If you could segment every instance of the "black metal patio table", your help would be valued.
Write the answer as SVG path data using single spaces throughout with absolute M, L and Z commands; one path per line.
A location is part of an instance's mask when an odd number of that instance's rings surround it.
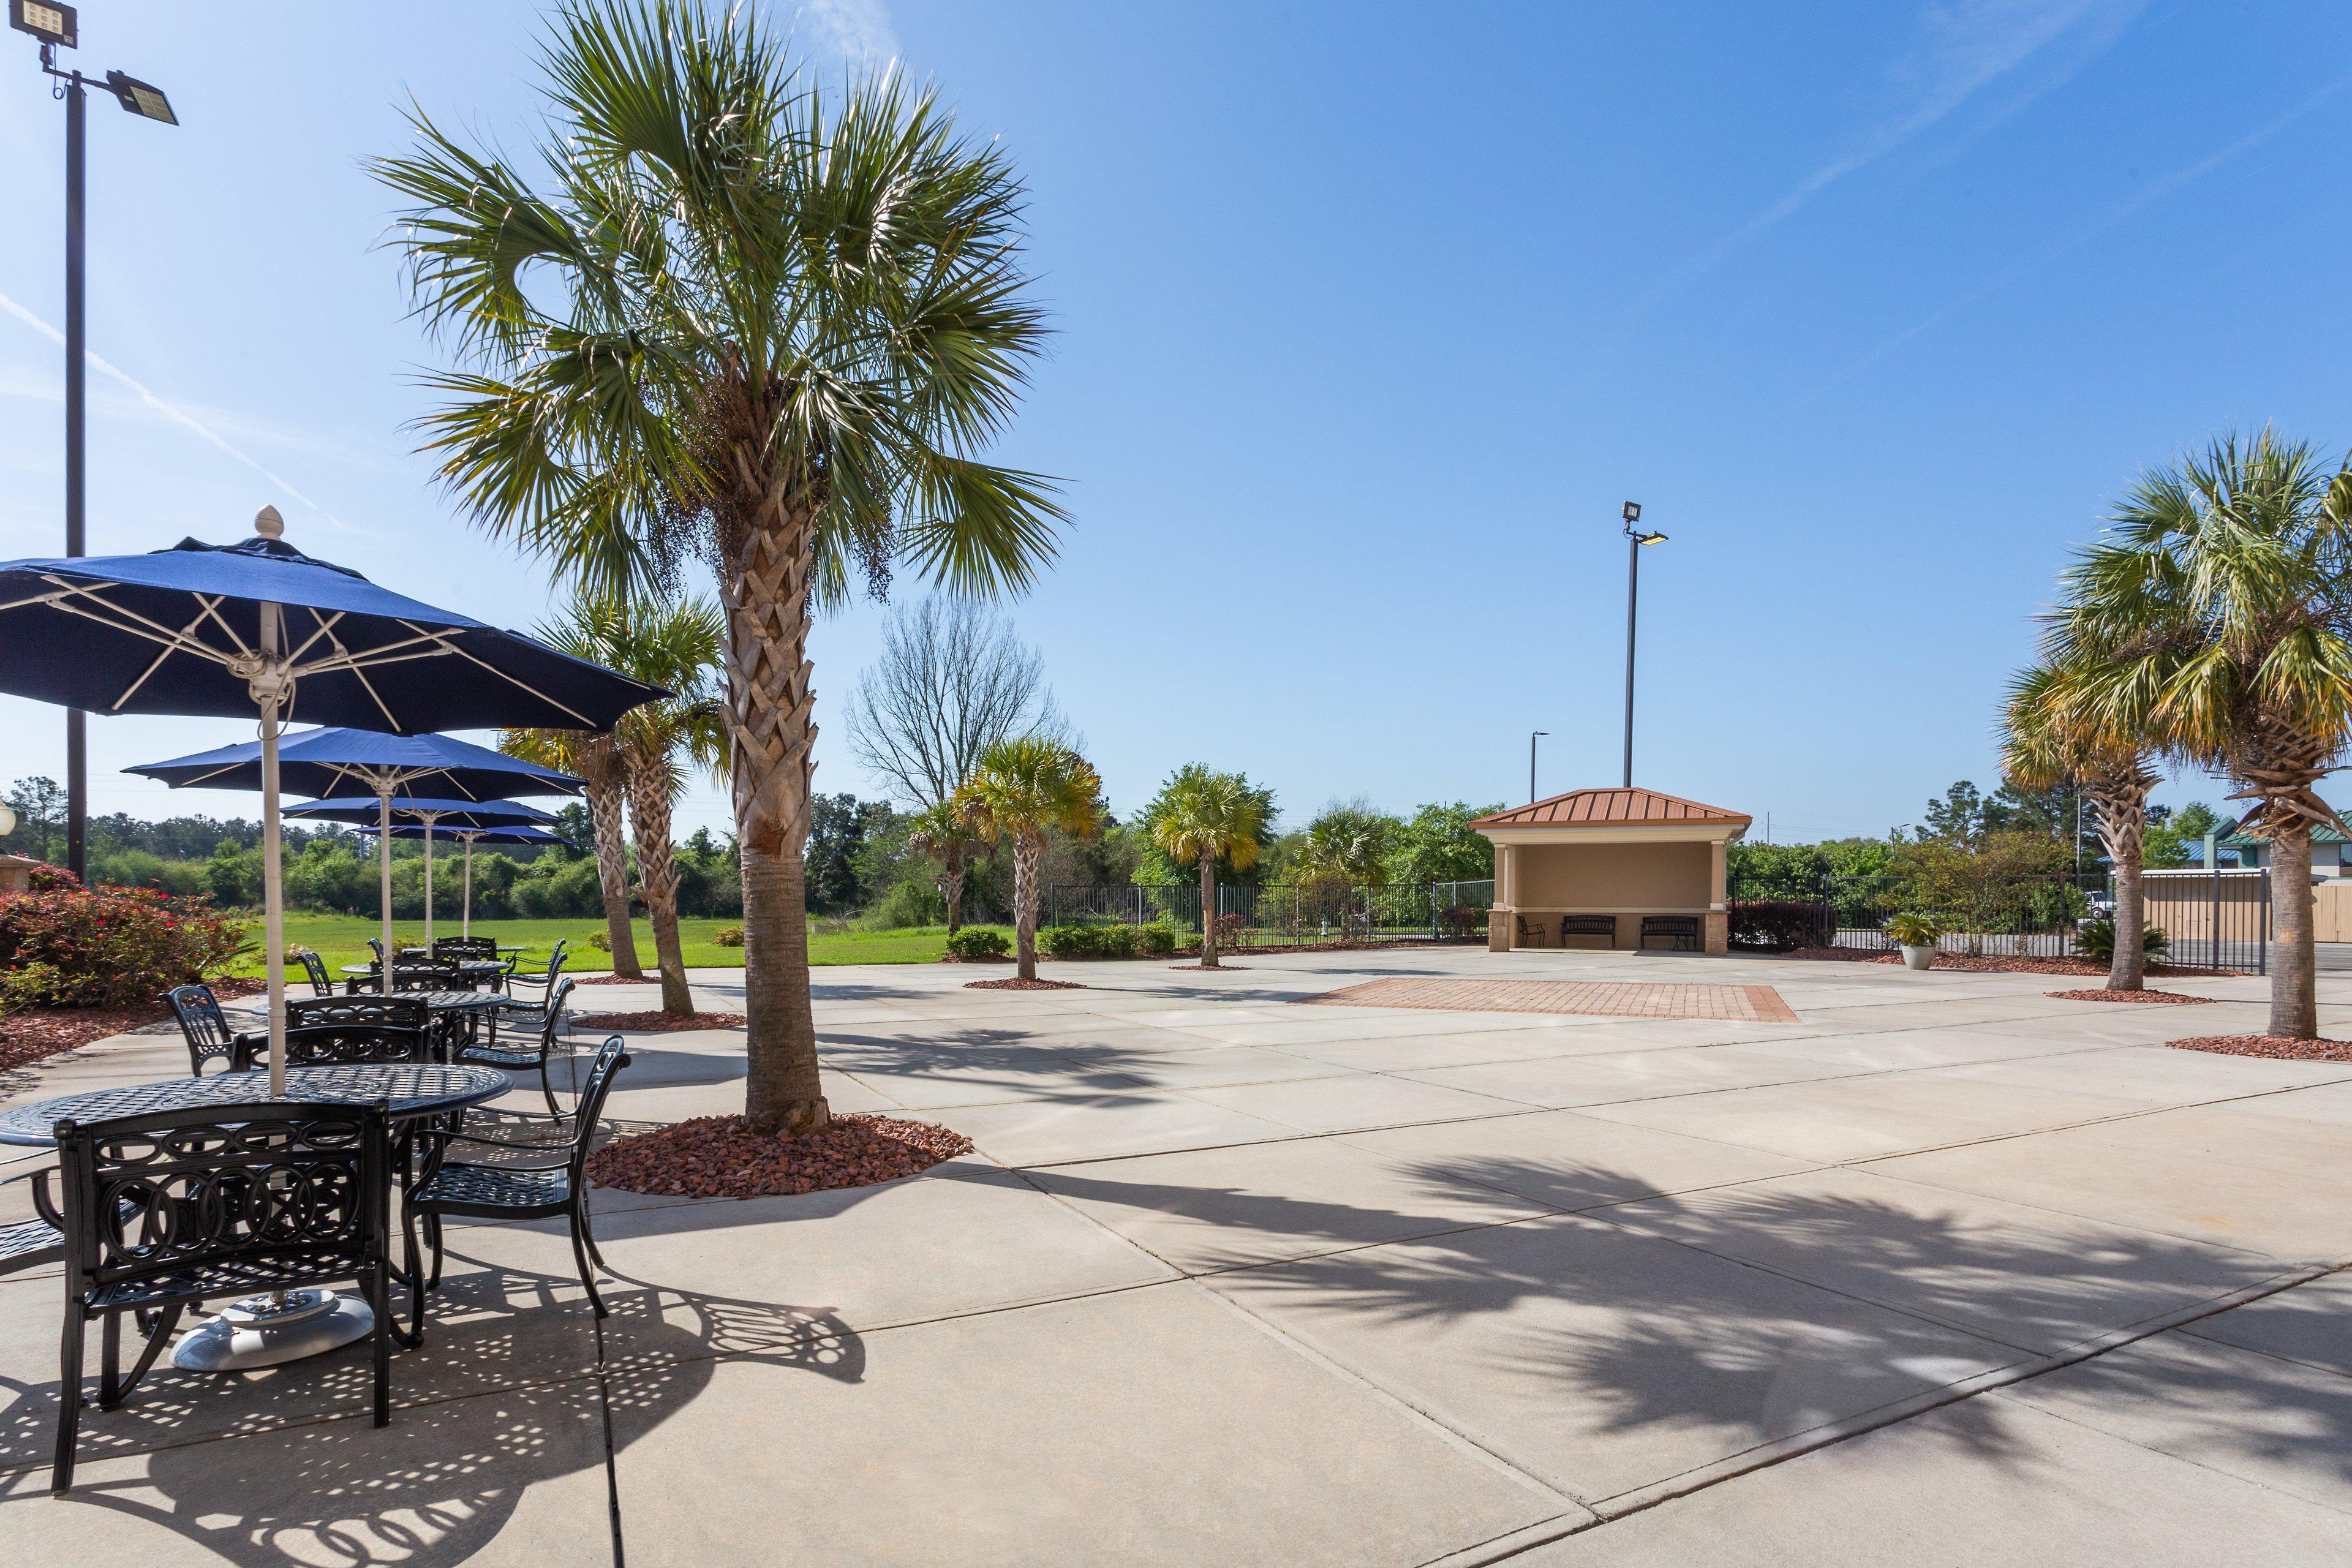
M 204 1328 L 192 1331 L 173 1353 L 173 1363 L 191 1370 L 241 1370 L 325 1352 L 366 1333 L 373 1321 L 363 1304 L 327 1290 L 312 1289 L 237 1302 Z M 470 1065 L 350 1064 L 289 1068 L 285 1073 L 285 1100 L 349 1103 L 383 1101 L 401 1135 L 394 1165 L 406 1183 L 417 1124 L 493 1100 L 512 1089 L 511 1077 L 498 1069 Z M 58 1121 L 89 1122 L 169 1110 L 269 1100 L 268 1072 L 250 1071 L 174 1079 L 77 1093 L 0 1110 L 0 1144 L 50 1146 Z M 404 1344 L 415 1342 L 394 1321 L 390 1331 Z M 411 1291 L 422 1289 L 421 1279 L 402 1276 Z
M 285 1075 L 286 1100 L 356 1103 L 384 1100 L 395 1123 L 442 1115 L 493 1100 L 513 1088 L 509 1076 L 497 1069 L 466 1065 L 358 1064 L 289 1068 Z M 151 1083 L 86 1091 L 0 1110 L 0 1143 L 49 1147 L 57 1121 L 69 1119 L 83 1122 L 174 1110 L 268 1100 L 267 1072 L 256 1071 L 165 1079 Z
M 499 961 L 467 961 L 452 965 L 419 964 L 420 968 L 455 968 L 462 974 L 472 979 L 495 979 L 507 973 L 510 966 L 508 963 Z M 373 979 L 380 977 L 380 968 L 373 963 L 355 963 L 340 966 L 340 973 L 353 979 Z M 405 965 L 395 964 L 395 975 Z

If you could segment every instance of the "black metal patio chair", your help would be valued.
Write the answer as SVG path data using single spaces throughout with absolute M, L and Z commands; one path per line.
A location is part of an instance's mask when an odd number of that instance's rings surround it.
M 62 1201 L 53 1205 L 63 1237 L 66 1307 L 52 1490 L 60 1496 L 70 1488 L 81 1407 L 84 1340 L 92 1319 L 102 1325 L 100 1408 L 115 1409 L 151 1367 L 186 1310 L 213 1299 L 353 1280 L 373 1310 L 373 1422 L 389 1423 L 389 1127 L 386 1105 L 262 1102 L 169 1111 L 56 1128 Z M 153 1316 L 129 1377 L 121 1375 L 121 1318 L 126 1313 Z
M 541 1079 L 543 1092 L 551 1118 L 562 1115 L 552 1091 L 548 1063 L 558 1048 L 558 1037 L 562 1035 L 563 1053 L 569 1055 L 568 999 L 577 982 L 567 975 L 559 980 L 546 1005 L 541 1009 L 536 1042 L 518 1029 L 516 1037 L 502 1043 L 494 1031 L 488 1043 L 457 1046 L 454 1058 L 460 1062 L 488 1065 L 512 1070 L 535 1068 Z
M 288 1027 L 285 1038 L 286 1065 L 290 1068 L 324 1065 L 398 1064 L 425 1065 L 443 1061 L 446 1054 L 438 1033 L 428 1028 L 402 1027 L 380 1024 L 327 1023 Z M 269 1040 L 266 1034 L 239 1037 L 233 1060 L 233 1070 L 246 1071 L 268 1066 Z
M 189 1050 L 192 1076 L 202 1076 L 208 1062 L 230 1063 L 241 1037 L 230 1029 L 215 994 L 207 984 L 196 983 L 173 987 L 161 998 L 169 1007 L 182 1029 Z
M 498 945 L 495 937 L 437 937 L 431 945 L 431 956 L 437 962 L 462 963 L 493 963 L 499 961 Z
M 335 994 L 334 984 L 320 955 L 307 949 L 290 955 L 299 963 L 312 988 L 315 997 L 332 997 Z
M 567 962 L 568 942 L 559 938 L 552 950 L 548 964 L 543 970 L 528 970 L 519 964 L 511 965 L 505 978 L 505 990 L 517 1005 L 533 1007 L 541 1006 L 562 973 Z M 516 989 L 518 985 L 532 988 L 537 994 L 536 997 L 518 993 Z
M 579 1272 L 597 1318 L 609 1315 L 593 1281 L 592 1267 L 604 1264 L 591 1231 L 585 1164 L 614 1078 L 631 1063 L 623 1037 L 609 1037 L 599 1051 L 572 1114 L 566 1162 L 559 1167 L 456 1162 L 446 1158 L 453 1145 L 463 1144 L 515 1153 L 545 1155 L 566 1145 L 489 1138 L 440 1128 L 421 1128 L 418 1136 L 428 1147 L 425 1178 L 403 1199 L 403 1222 L 408 1278 L 413 1282 L 425 1277 L 425 1287 L 412 1292 L 412 1336 L 422 1336 L 425 1292 L 438 1286 L 443 1264 L 442 1218 L 450 1215 L 520 1222 L 559 1217 L 566 1220 Z M 422 1223 L 433 1254 L 429 1279 L 419 1274 L 418 1222 Z

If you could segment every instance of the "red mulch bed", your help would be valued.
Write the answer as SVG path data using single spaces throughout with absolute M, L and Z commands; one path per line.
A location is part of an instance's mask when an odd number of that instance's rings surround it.
M 2104 976 L 2111 973 L 2108 965 L 2082 958 L 1977 955 L 1939 952 L 1933 962 L 1932 969 L 1962 972 L 2032 973 L 2058 975 Z M 1818 947 L 1799 949 L 1769 956 L 1799 960 L 1900 964 L 1904 959 L 1899 952 L 1882 952 L 1839 947 Z M 2237 972 L 2198 970 L 2150 963 L 2144 970 L 2149 977 L 2225 976 Z
M 949 1158 L 972 1152 L 971 1139 L 931 1123 L 866 1113 L 836 1115 L 824 1132 L 783 1138 L 754 1132 L 742 1116 L 698 1118 L 614 1142 L 591 1155 L 587 1173 L 601 1185 L 652 1195 L 742 1198 L 860 1186 L 914 1174 Z
M 629 1032 L 672 1032 L 740 1027 L 745 1024 L 744 1015 L 730 1013 L 697 1013 L 680 1018 L 657 1009 L 633 1013 L 578 1015 L 573 1022 L 593 1029 Z
M 2300 1038 L 2261 1035 L 2187 1037 L 2166 1042 L 2170 1047 L 2277 1059 L 2352 1062 L 2352 1041 Z
M 1082 983 L 1023 978 L 1017 975 L 997 980 L 967 982 L 965 988 L 1000 990 L 1042 990 L 1086 988 Z
M 16 1068 L 122 1033 L 169 1019 L 173 1015 L 161 1002 L 152 1002 L 122 1009 L 32 1008 L 0 1018 L 0 1070 Z M 226 1000 L 258 994 L 267 988 L 263 979 L 215 979 L 209 983 L 217 995 Z
M 2131 1004 L 2210 1004 L 2218 999 L 2158 991 L 2119 991 L 2105 989 L 2057 990 L 2043 994 L 2052 998 L 2075 1001 Z
M 1248 966 L 1224 963 L 1221 963 L 1213 967 L 1201 963 L 1175 964 L 1170 966 L 1171 970 L 1178 971 L 1221 973 L 1238 971 L 1245 972 Z
M 583 986 L 623 984 L 659 984 L 658 974 L 647 974 L 642 977 L 632 977 L 613 973 L 574 975 L 577 984 Z

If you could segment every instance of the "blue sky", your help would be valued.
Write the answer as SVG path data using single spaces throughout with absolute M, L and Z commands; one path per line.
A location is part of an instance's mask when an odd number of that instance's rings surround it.
M 1183 761 L 1248 770 L 1299 820 L 1326 800 L 1520 799 L 1529 730 L 1544 729 L 1543 792 L 1617 779 L 1626 498 L 1672 538 L 1644 556 L 1639 781 L 1766 816 L 1779 839 L 1885 832 L 1958 776 L 1992 783 L 1992 712 L 2058 569 L 2137 471 L 2226 428 L 2278 425 L 2335 449 L 2352 440 L 2346 308 L 2352 221 L 2332 199 L 2352 114 L 2352 49 L 2338 6 L 1958 0 L 1938 5 L 1124 5 L 822 0 L 784 17 L 824 72 L 896 57 L 942 84 L 970 132 L 1003 139 L 1032 185 L 1033 260 L 1058 335 L 1003 458 L 1062 477 L 1075 521 L 1056 571 L 1013 609 L 1124 813 Z M 241 534 L 262 502 L 280 507 L 294 542 L 404 592 L 522 627 L 547 614 L 549 584 L 453 513 L 411 450 L 424 342 L 381 238 L 391 207 L 358 161 L 404 146 L 404 100 L 520 150 L 538 123 L 528 5 L 209 6 L 92 0 L 75 63 L 162 84 L 183 118 L 173 130 L 91 104 L 90 348 L 90 540 L 100 554 Z M 0 39 L 0 141 L 12 215 L 0 246 L 0 557 L 59 549 L 61 111 L 13 34 Z M 121 766 L 244 738 L 224 721 L 94 721 L 94 809 L 249 814 L 250 800 L 126 779 Z M 877 794 L 841 744 L 840 701 L 875 650 L 881 610 L 863 604 L 817 630 L 820 788 Z M 0 779 L 63 769 L 55 712 L 0 698 Z M 723 799 L 699 787 L 683 822 L 724 826 Z M 2221 794 L 2189 779 L 2158 798 Z

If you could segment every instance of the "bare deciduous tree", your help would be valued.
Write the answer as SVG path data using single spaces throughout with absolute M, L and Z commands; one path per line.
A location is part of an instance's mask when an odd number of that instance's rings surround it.
M 982 753 L 1000 740 L 1033 735 L 1067 742 L 1067 726 L 1043 679 L 1041 656 L 1019 640 L 1009 623 L 980 603 L 937 594 L 893 612 L 885 627 L 882 655 L 864 674 L 847 707 L 847 731 L 852 749 L 863 765 L 919 810 L 946 802 L 967 779 Z

